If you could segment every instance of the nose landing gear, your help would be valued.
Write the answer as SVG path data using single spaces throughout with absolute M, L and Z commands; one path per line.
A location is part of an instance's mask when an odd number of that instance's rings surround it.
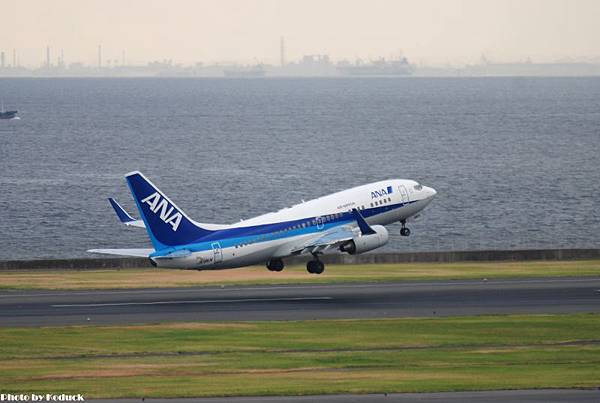
M 401 220 L 402 227 L 400 231 L 400 235 L 403 236 L 409 236 L 411 233 L 410 229 L 405 226 L 406 225 L 406 221 L 404 219 L 402 222 Z

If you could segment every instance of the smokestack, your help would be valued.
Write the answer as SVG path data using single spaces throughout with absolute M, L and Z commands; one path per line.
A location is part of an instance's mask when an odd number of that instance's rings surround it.
M 46 67 L 49 68 L 50 68 L 50 48 L 51 47 L 47 46 L 46 51 Z
M 3 69 L 5 68 L 5 54 L 3 50 L 1 53 L 0 51 L 0 68 Z
M 13 49 L 13 68 L 17 67 L 16 54 L 16 49 Z
M 284 67 L 285 65 L 285 46 L 284 37 L 281 37 L 280 40 L 280 61 L 281 67 Z
M 102 47 L 100 44 L 98 47 L 98 68 L 101 68 L 102 66 Z

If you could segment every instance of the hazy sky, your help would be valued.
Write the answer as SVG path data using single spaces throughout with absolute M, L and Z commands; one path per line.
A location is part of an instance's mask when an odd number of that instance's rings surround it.
M 285 36 L 287 60 L 294 60 L 305 54 L 328 54 L 335 59 L 373 58 L 379 55 L 388 57 L 403 54 L 416 63 L 478 63 L 482 54 L 495 61 L 525 60 L 528 56 L 535 61 L 600 56 L 600 0 L 356 0 L 14 0 L 0 0 L 0 50 L 6 51 L 8 63 L 12 63 L 12 49 L 17 48 L 21 64 L 40 65 L 45 58 L 45 45 L 51 46 L 53 61 L 63 48 L 66 62 L 96 63 L 98 44 L 102 44 L 104 58 L 120 59 L 123 49 L 129 62 L 139 63 L 160 59 L 171 59 L 182 63 L 224 61 L 277 63 L 279 59 L 279 37 Z

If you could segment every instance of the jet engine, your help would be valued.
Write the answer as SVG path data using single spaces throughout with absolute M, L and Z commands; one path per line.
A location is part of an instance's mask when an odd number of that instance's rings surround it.
M 352 255 L 366 252 L 375 249 L 384 245 L 388 242 L 389 236 L 387 229 L 383 226 L 379 225 L 375 225 L 371 227 L 375 232 L 374 234 L 356 236 L 351 240 L 341 245 L 339 249 L 343 252 L 346 252 Z

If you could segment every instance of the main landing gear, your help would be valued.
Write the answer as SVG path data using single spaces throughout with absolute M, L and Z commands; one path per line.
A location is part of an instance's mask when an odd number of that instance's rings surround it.
M 308 261 L 307 264 L 307 271 L 312 274 L 322 274 L 325 268 L 324 263 L 319 260 L 317 255 L 312 255 L 314 256 L 314 260 Z
M 272 259 L 267 262 L 266 267 L 271 271 L 278 272 L 282 271 L 284 267 L 284 263 L 283 260 L 279 259 Z
M 401 221 L 402 227 L 400 231 L 400 235 L 403 236 L 409 236 L 411 233 L 410 229 L 406 227 L 405 228 L 406 222 L 407 221 L 403 220 Z

